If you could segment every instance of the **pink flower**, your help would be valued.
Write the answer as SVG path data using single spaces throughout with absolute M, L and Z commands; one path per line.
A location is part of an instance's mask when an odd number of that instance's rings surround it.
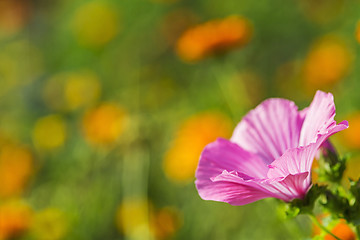
M 196 186 L 201 197 L 206 200 L 222 201 L 234 205 L 244 205 L 268 197 L 275 197 L 287 202 L 296 198 L 303 199 L 311 185 L 311 168 L 313 160 L 319 148 L 331 135 L 348 127 L 347 120 L 337 124 L 334 119 L 335 113 L 335 107 L 332 93 L 317 92 L 310 106 L 300 111 L 292 101 L 274 98 L 266 100 L 245 116 L 235 129 L 230 140 L 220 138 L 206 146 L 201 155 L 196 174 Z

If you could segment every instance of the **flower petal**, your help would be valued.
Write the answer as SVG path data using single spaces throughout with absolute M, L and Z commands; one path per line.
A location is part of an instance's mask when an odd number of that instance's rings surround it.
M 290 174 L 295 174 L 305 172 L 311 172 L 311 167 L 314 159 L 318 151 L 320 146 L 333 134 L 342 130 L 346 129 L 348 126 L 346 120 L 338 125 L 333 126 L 329 128 L 327 132 L 323 134 L 318 134 L 316 143 L 311 143 L 307 146 L 290 149 L 285 152 L 281 157 L 277 159 L 270 165 L 269 164 L 270 169 L 267 176 L 270 178 L 284 177 Z M 310 185 L 311 183 L 311 176 L 309 175 L 307 180 L 307 184 Z
M 298 173 L 305 172 L 310 172 L 312 163 L 318 149 L 317 144 L 313 143 L 305 147 L 294 148 L 288 150 L 279 158 L 274 161 L 269 167 L 268 178 L 274 178 L 285 177 L 290 174 L 294 175 Z
M 197 181 L 197 187 L 200 195 L 203 199 L 208 200 L 227 202 L 232 205 L 244 205 L 268 197 L 274 197 L 288 202 L 296 198 L 303 198 L 308 190 L 308 186 L 304 183 L 308 174 L 308 172 L 291 175 L 291 174 L 285 177 L 274 179 L 250 179 L 245 175 L 246 179 L 242 178 L 245 174 L 238 174 L 234 172 L 223 171 L 221 174 L 211 179 L 211 181 Z
M 290 174 L 285 177 L 281 180 L 270 181 L 266 184 L 262 184 L 263 187 L 270 191 L 274 193 L 275 197 L 281 199 L 286 202 L 289 202 L 296 198 L 303 199 L 305 196 L 311 185 L 308 182 L 309 176 L 310 176 L 309 172 L 301 172 L 303 173 Z
M 236 144 L 224 139 L 219 138 L 214 142 L 206 146 L 206 147 L 201 155 L 196 175 L 197 180 L 195 182 L 197 188 L 200 196 L 206 200 L 210 200 L 227 202 L 233 205 L 242 205 L 267 197 L 272 197 L 271 193 L 264 189 L 256 183 L 251 183 L 250 179 L 257 178 L 265 178 L 267 174 L 268 168 L 261 158 L 254 154 L 246 151 Z M 246 171 L 246 175 L 241 173 Z
M 265 178 L 267 175 L 268 169 L 267 165 L 258 156 L 243 149 L 236 144 L 229 141 L 229 140 L 218 138 L 216 141 L 207 145 L 201 155 L 198 167 L 196 173 L 196 179 L 202 179 L 204 178 L 209 179 L 216 176 L 220 174 L 225 170 L 229 172 L 234 171 L 242 172 L 253 178 Z
M 299 146 L 304 146 L 316 142 L 319 134 L 322 135 L 327 133 L 331 127 L 335 126 L 336 122 L 334 121 L 335 111 L 335 107 L 333 95 L 330 93 L 326 93 L 321 91 L 317 91 L 312 102 L 307 110 L 304 122 L 301 131 L 299 143 Z
M 299 112 L 297 106 L 291 101 L 283 99 L 277 99 L 275 98 L 264 101 L 257 107 L 246 115 L 238 125 L 235 130 L 231 139 L 234 142 L 243 148 L 259 155 L 269 164 L 280 156 L 288 149 L 297 147 L 299 142 L 301 128 L 306 114 L 306 110 Z

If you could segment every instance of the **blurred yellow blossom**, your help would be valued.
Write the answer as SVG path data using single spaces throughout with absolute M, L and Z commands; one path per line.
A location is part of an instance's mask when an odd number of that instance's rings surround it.
M 34 144 L 37 148 L 42 149 L 49 150 L 61 147 L 64 143 L 66 138 L 66 123 L 60 115 L 48 115 L 37 120 L 32 134 L 33 136 L 33 140 Z
M 342 184 L 348 188 L 350 187 L 350 185 L 349 178 L 355 181 L 356 179 L 357 181 L 360 177 L 360 170 L 359 172 L 360 166 L 360 158 L 358 155 L 357 157 L 353 157 L 348 160 L 347 161 L 347 166 L 345 170 L 343 175 Z
M 177 42 L 176 50 L 180 58 L 185 61 L 192 62 L 197 61 L 212 54 L 221 53 L 233 48 L 244 46 L 250 39 L 252 35 L 252 27 L 248 20 L 242 17 L 236 16 L 231 16 L 224 19 L 212 20 L 191 28 L 184 32 Z
M 116 141 L 122 133 L 124 128 L 126 117 L 126 111 L 121 107 L 114 103 L 102 103 L 101 105 L 91 110 L 86 113 L 83 119 L 83 131 L 86 139 L 91 143 L 100 145 L 105 144 L 110 144 Z
M 116 215 L 116 225 L 121 233 L 127 236 L 138 237 L 136 238 L 142 239 L 141 236 L 148 237 L 150 233 L 149 222 L 150 215 L 151 209 L 150 203 L 145 199 L 133 198 L 127 198 L 129 199 L 124 199 L 118 208 Z
M 215 140 L 219 137 L 229 137 L 231 133 L 231 122 L 226 116 L 219 113 L 201 113 L 191 117 L 184 122 L 177 131 L 175 140 L 173 142 L 170 148 L 165 155 L 163 166 L 165 172 L 168 178 L 176 182 L 184 182 L 186 183 L 193 179 L 200 155 L 205 145 Z
M 20 200 L 10 200 L 12 201 L 7 201 L 0 204 L 0 240 L 10 239 L 14 239 L 16 237 L 20 236 L 29 229 L 30 223 L 31 225 L 32 212 L 31 208 L 24 202 Z
M 118 25 L 119 17 L 115 7 L 100 1 L 92 1 L 87 3 L 86 3 L 79 8 L 75 14 L 73 22 L 73 30 L 76 37 L 79 43 L 84 46 L 92 47 L 96 47 L 101 46 L 111 41 L 115 37 L 119 30 L 119 23 Z
M 65 97 L 68 105 L 70 109 L 75 109 L 87 105 L 87 104 L 95 102 L 98 98 L 100 94 L 100 89 L 101 89 L 99 81 L 96 75 L 90 72 L 86 72 L 82 74 L 73 74 L 68 76 L 65 86 Z
M 338 137 L 343 138 L 343 139 L 342 143 L 347 147 L 351 149 L 360 149 L 360 112 L 354 112 L 346 118 L 348 121 L 351 128 L 350 130 L 346 130 L 340 133 Z
M 32 221 L 31 230 L 32 234 L 37 238 L 35 239 L 44 240 L 58 240 L 63 238 L 67 232 L 68 228 L 66 218 L 64 214 L 61 210 L 54 208 L 48 208 L 34 214 L 33 223 Z
M 356 34 L 355 32 L 356 38 L 356 39 L 360 44 L 360 21 L 358 21 L 356 29 Z
M 42 54 L 39 49 L 32 44 L 28 41 L 21 39 L 23 40 L 11 41 L 8 43 L 1 45 L 0 58 L 0 74 L 1 80 L 0 97 L 9 91 L 21 86 L 31 83 L 40 76 L 43 70 L 43 59 Z
M 91 71 L 87 70 L 82 70 L 84 71 L 68 72 L 59 73 L 53 76 L 46 82 L 43 93 L 43 97 L 47 105 L 51 108 L 55 110 L 65 111 L 66 110 L 75 110 L 81 107 L 88 106 L 96 102 L 96 101 L 100 95 L 101 89 L 100 81 L 96 74 Z
M 172 207 L 163 207 L 151 215 L 150 224 L 151 230 L 153 233 L 156 239 L 169 239 L 181 226 L 182 222 L 182 218 L 180 212 L 176 208 Z
M 306 86 L 309 90 L 323 89 L 327 89 L 333 86 L 342 79 L 344 78 L 349 71 L 351 65 L 352 59 L 351 51 L 342 40 L 332 36 L 328 36 L 321 39 L 315 43 L 312 47 L 305 60 L 304 67 L 304 75 Z
M 32 174 L 34 170 L 33 161 L 33 157 L 30 151 L 26 148 L 22 146 L 16 145 L 11 143 L 7 143 L 0 146 L 0 198 L 8 197 L 20 194 L 23 190 Z

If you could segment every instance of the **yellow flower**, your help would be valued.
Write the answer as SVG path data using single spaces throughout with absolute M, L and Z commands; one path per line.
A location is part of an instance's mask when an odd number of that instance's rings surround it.
M 231 133 L 231 124 L 229 119 L 225 116 L 219 113 L 201 113 L 190 118 L 183 123 L 177 131 L 176 137 L 171 147 L 165 155 L 163 166 L 165 172 L 168 178 L 176 182 L 182 182 L 186 183 L 193 179 L 200 155 L 205 145 L 215 140 L 219 137 L 229 137 Z
M 21 40 L 11 41 L 5 44 L 1 43 L 0 60 L 0 74 L 1 78 L 0 97 L 8 93 L 12 94 L 14 90 L 18 90 L 18 88 L 22 87 L 30 83 L 34 80 L 38 78 L 43 72 L 43 60 L 42 53 L 33 44 L 26 40 L 22 39 Z M 23 57 L 25 52 L 27 57 Z M 29 59 L 31 59 L 31 64 L 29 64 Z M 0 19 L 1 17 L 1 9 L 0 11 Z M 1 7 L 1 0 L 0 2 L 0 9 Z
M 169 239 L 180 227 L 182 223 L 182 219 L 180 214 L 178 210 L 172 207 L 164 207 L 157 211 L 153 214 L 151 215 L 150 224 L 151 230 L 153 233 L 156 239 Z
M 93 47 L 98 47 L 106 44 L 112 40 L 115 37 L 119 30 L 118 19 L 118 14 L 113 6 L 104 3 L 99 1 L 92 1 L 81 6 L 77 11 L 74 18 L 73 23 L 73 29 L 77 39 L 80 44 L 84 46 Z
M 231 16 L 224 19 L 213 20 L 194 27 L 187 30 L 183 34 L 178 40 L 176 49 L 180 58 L 188 62 L 192 62 L 197 61 L 211 55 L 224 52 L 230 49 L 243 46 L 248 43 L 252 35 L 252 27 L 247 19 L 237 16 Z
M 359 156 L 357 157 L 351 158 L 348 160 L 347 161 L 347 166 L 344 172 L 342 182 L 348 189 L 350 186 L 349 178 L 353 180 L 358 180 L 360 177 L 360 170 L 359 172 L 360 166 L 360 158 Z
M 356 34 L 355 32 L 356 38 L 356 39 L 360 44 L 360 21 L 358 21 L 356 29 Z
M 118 208 L 116 215 L 116 225 L 121 233 L 127 236 L 134 238 L 143 239 L 150 234 L 149 223 L 151 208 L 149 202 L 144 199 L 132 198 L 128 198 L 123 201 Z
M 93 104 L 97 100 L 100 95 L 101 89 L 100 82 L 96 74 L 91 71 L 79 71 L 75 72 L 66 72 L 57 74 L 50 78 L 47 82 L 44 88 L 43 95 L 46 104 L 52 109 L 60 111 L 73 110 Z
M 8 197 L 20 194 L 23 190 L 27 183 L 33 172 L 33 158 L 31 152 L 27 148 L 20 146 L 12 144 L 5 144 L 0 147 L 0 198 Z
M 12 200 L 2 203 L 0 206 L 0 239 L 3 240 L 8 239 L 12 239 L 15 237 L 21 236 L 23 233 L 27 231 L 30 225 L 32 216 L 32 210 L 27 204 L 20 200 Z
M 305 60 L 304 67 L 304 74 L 305 82 L 307 87 L 312 90 L 317 89 L 327 89 L 333 86 L 346 76 L 349 71 L 352 60 L 352 56 L 350 50 L 343 41 L 334 37 L 325 37 L 313 45 Z
M 60 147 L 64 144 L 66 137 L 66 125 L 64 121 L 61 116 L 57 115 L 48 115 L 50 116 L 43 117 L 37 120 L 33 132 L 33 141 L 35 146 L 40 149 L 50 150 L 55 149 Z
M 126 116 L 125 110 L 121 107 L 113 103 L 104 103 L 97 107 L 98 108 L 93 109 L 86 113 L 83 119 L 83 131 L 86 139 L 91 143 L 98 145 L 103 145 L 110 144 L 116 141 L 122 133 L 124 128 Z
M 58 209 L 54 208 L 48 208 L 35 214 L 31 228 L 32 233 L 37 239 L 44 240 L 58 240 L 63 238 L 67 232 L 68 227 L 64 213 Z

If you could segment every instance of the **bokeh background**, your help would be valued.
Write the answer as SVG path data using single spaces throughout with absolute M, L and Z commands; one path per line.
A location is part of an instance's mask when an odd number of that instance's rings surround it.
M 335 98 L 338 120 L 349 119 L 350 129 L 331 138 L 341 153 L 350 156 L 349 166 L 345 176 L 360 177 L 360 159 L 360 0 L 244 0 L 240 1 L 230 0 L 89 0 L 0 0 L 0 239 L 132 239 L 311 239 L 312 229 L 310 221 L 304 216 L 286 220 L 281 205 L 277 200 L 267 199 L 245 206 L 235 207 L 227 204 L 200 200 L 194 185 L 194 174 L 199 156 L 204 146 L 218 137 L 230 137 L 233 129 L 245 113 L 270 96 L 293 99 L 301 109 L 308 105 L 317 89 L 333 92 Z

